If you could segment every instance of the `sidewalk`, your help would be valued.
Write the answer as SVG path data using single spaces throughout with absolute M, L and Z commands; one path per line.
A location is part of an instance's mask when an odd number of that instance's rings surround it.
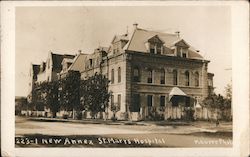
M 110 120 L 94 119 L 84 119 L 80 120 L 72 119 L 51 118 L 39 117 L 28 117 L 29 120 L 38 121 L 42 121 L 59 122 L 70 122 L 75 123 L 92 124 L 97 124 L 114 125 L 132 125 L 149 126 L 174 126 L 172 125 L 179 126 L 185 126 L 192 125 L 192 123 L 191 122 L 175 121 L 123 121 L 119 120 L 115 121 Z
M 41 117 L 28 117 L 28 119 L 33 121 L 62 122 L 80 123 L 83 124 L 93 124 L 112 125 L 127 125 L 146 126 L 150 126 L 159 127 L 170 126 L 174 127 L 183 126 L 189 127 L 188 126 L 197 128 L 199 130 L 202 132 L 232 132 L 232 122 L 220 122 L 219 126 L 216 126 L 216 124 L 212 122 L 202 121 L 187 122 L 179 121 L 117 121 L 97 119 L 85 119 L 81 120 L 69 119 L 49 118 Z

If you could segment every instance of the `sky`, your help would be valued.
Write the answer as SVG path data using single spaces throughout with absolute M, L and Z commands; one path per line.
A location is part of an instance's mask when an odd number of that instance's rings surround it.
M 39 64 L 47 58 L 50 51 L 63 54 L 75 54 L 80 50 L 85 53 L 92 53 L 99 45 L 108 47 L 115 34 L 125 34 L 128 28 L 129 33 L 133 28 L 133 23 L 137 22 L 139 28 L 159 31 L 169 33 L 180 31 L 180 36 L 188 43 L 196 49 L 200 50 L 200 54 L 206 59 L 211 61 L 208 66 L 208 72 L 214 73 L 214 85 L 216 94 L 224 94 L 225 86 L 231 82 L 231 62 L 232 58 L 231 45 L 231 14 L 230 7 L 224 6 L 135 6 L 131 7 L 121 6 L 85 6 L 67 7 L 16 7 L 16 19 L 15 42 L 16 48 L 15 59 L 15 92 L 16 96 L 27 96 L 28 90 L 29 71 L 31 64 Z

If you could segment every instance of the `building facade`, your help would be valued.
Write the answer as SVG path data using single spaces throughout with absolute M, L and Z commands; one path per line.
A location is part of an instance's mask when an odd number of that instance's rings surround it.
M 213 92 L 213 74 L 208 72 L 208 65 L 209 61 L 204 59 L 197 50 L 196 50 L 177 34 L 171 34 L 152 31 L 139 28 L 135 23 L 133 32 L 114 36 L 114 37 L 109 47 L 98 47 L 92 54 L 78 53 L 76 56 L 72 55 L 58 55 L 50 53 L 46 62 L 39 65 L 32 65 L 31 74 L 31 86 L 35 82 L 50 81 L 55 80 L 66 75 L 69 70 L 79 71 L 81 74 L 81 79 L 86 79 L 96 73 L 100 73 L 106 76 L 110 81 L 109 90 L 112 94 L 110 98 L 109 105 L 105 115 L 107 119 L 111 119 L 113 115 L 111 108 L 112 105 L 118 105 L 120 110 L 115 114 L 119 120 L 146 120 L 151 119 L 156 120 L 179 119 L 194 117 L 195 115 L 190 113 L 195 112 L 202 102 L 209 94 Z
M 204 59 L 201 55 L 184 40 L 180 38 L 178 34 L 169 34 L 146 30 L 137 27 L 135 23 L 134 30 L 131 34 L 116 35 L 113 39 L 109 47 L 100 47 L 95 50 L 93 54 L 79 54 L 70 68 L 72 70 L 80 71 L 82 80 L 97 73 L 101 73 L 109 78 L 110 82 L 109 86 L 109 90 L 112 94 L 110 101 L 110 106 L 115 105 L 119 105 L 120 110 L 117 114 L 118 119 L 144 120 L 149 119 L 180 119 L 186 116 L 186 110 L 195 109 L 195 104 L 201 104 L 203 99 L 207 97 L 209 93 L 213 92 L 213 74 L 207 71 L 209 61 Z M 113 116 L 109 106 L 108 113 L 108 119 Z
M 63 54 L 58 54 L 51 52 L 49 52 L 46 61 L 41 63 L 42 64 L 31 64 L 30 68 L 29 77 L 29 93 L 30 93 L 27 98 L 28 102 L 31 102 L 32 98 L 32 91 L 34 88 L 35 83 L 39 84 L 46 81 L 49 82 L 53 81 L 58 80 L 58 76 L 60 72 L 64 69 L 69 67 L 70 65 L 70 61 L 72 62 L 75 57 L 75 55 L 66 54 L 62 55 Z M 63 66 L 66 62 L 67 64 L 68 67 Z

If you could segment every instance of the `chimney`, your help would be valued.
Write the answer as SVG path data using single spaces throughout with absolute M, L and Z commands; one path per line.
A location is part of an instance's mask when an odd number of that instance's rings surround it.
M 176 33 L 178 38 L 180 38 L 180 31 L 176 31 L 175 33 Z
M 137 28 L 138 24 L 136 23 L 133 24 L 134 30 L 138 29 Z
M 78 50 L 78 54 L 80 54 L 82 51 L 83 50 Z
M 126 32 L 125 36 L 129 35 L 128 34 L 128 25 L 126 28 Z

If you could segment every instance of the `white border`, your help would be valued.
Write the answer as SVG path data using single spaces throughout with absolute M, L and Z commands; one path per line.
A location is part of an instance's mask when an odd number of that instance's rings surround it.
M 30 156 L 34 157 L 45 156 L 115 156 L 169 156 L 216 156 L 220 157 L 231 156 L 247 156 L 249 152 L 249 67 L 249 14 L 248 1 L 213 1 L 209 2 L 205 1 L 175 1 L 169 2 L 160 1 L 156 2 L 146 1 L 128 1 L 124 2 L 120 1 L 116 2 L 114 1 L 104 2 L 100 1 L 96 2 L 84 1 L 68 2 L 70 1 L 32 2 L 24 1 L 22 2 L 6 1 L 1 3 L 1 21 L 2 27 L 1 38 L 2 42 L 1 51 L 1 69 L 2 67 L 1 80 L 2 85 L 1 92 L 1 102 L 2 106 L 1 117 L 1 140 L 2 146 L 1 151 L 4 156 Z M 222 6 L 226 5 L 231 6 L 232 12 L 232 65 L 233 97 L 233 112 L 234 116 L 233 123 L 233 148 L 112 148 L 30 148 L 14 148 L 14 109 L 15 87 L 15 19 L 15 7 L 18 6 L 118 6 L 116 5 L 129 6 L 171 6 L 175 5 L 190 6 L 204 6 L 208 5 L 215 6 Z

